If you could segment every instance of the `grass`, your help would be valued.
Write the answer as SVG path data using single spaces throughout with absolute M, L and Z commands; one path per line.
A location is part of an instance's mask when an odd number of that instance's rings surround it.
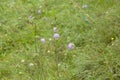
M 119 9 L 120 1 L 118 0 L 1 0 L 0 5 L 0 80 L 119 80 L 120 78 L 120 21 L 120 7 Z M 52 28 L 57 27 L 57 31 L 60 35 L 60 39 L 54 39 L 53 37 L 54 33 Z M 74 43 L 75 47 L 73 50 L 69 50 L 67 47 L 70 42 Z M 41 38 L 45 38 L 46 42 L 41 44 L 40 40 Z M 87 5 L 88 6 L 83 8 L 83 5 Z M 38 10 L 42 11 L 38 14 Z

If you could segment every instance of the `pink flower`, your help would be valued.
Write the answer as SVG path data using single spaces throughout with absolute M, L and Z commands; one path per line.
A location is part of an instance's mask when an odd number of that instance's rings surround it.
M 57 33 L 55 33 L 53 37 L 56 39 L 60 38 L 60 35 Z
M 40 41 L 43 43 L 45 43 L 45 39 L 43 38 L 42 37 Z
M 75 46 L 73 43 L 69 43 L 68 45 L 68 49 L 73 50 Z

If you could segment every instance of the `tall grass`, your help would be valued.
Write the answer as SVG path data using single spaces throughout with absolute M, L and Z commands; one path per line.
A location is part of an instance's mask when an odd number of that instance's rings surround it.
M 119 80 L 120 78 L 120 21 L 120 12 L 119 8 L 120 2 L 119 0 L 15 0 L 1 0 L 0 5 L 0 80 Z M 74 48 L 71 50 L 68 46 L 69 42 L 74 44 Z M 58 33 L 61 36 L 57 39 L 54 39 L 54 33 Z M 45 38 L 45 42 L 41 42 L 41 38 Z M 57 32 L 52 29 L 55 27 L 57 28 Z

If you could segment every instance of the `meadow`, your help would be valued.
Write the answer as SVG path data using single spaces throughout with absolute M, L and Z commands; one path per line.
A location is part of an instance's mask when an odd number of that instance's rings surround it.
M 0 80 L 120 80 L 120 6 L 120 0 L 0 0 Z

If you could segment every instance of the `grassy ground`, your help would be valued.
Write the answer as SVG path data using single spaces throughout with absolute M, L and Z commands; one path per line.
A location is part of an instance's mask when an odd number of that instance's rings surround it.
M 120 80 L 120 7 L 119 9 L 120 1 L 118 0 L 1 0 L 0 3 L 0 80 Z M 53 39 L 54 32 L 52 28 L 57 27 L 57 31 L 60 35 L 59 39 Z M 73 50 L 69 50 L 67 47 L 70 42 L 74 43 L 75 47 Z M 45 38 L 45 43 L 41 43 L 40 38 Z

